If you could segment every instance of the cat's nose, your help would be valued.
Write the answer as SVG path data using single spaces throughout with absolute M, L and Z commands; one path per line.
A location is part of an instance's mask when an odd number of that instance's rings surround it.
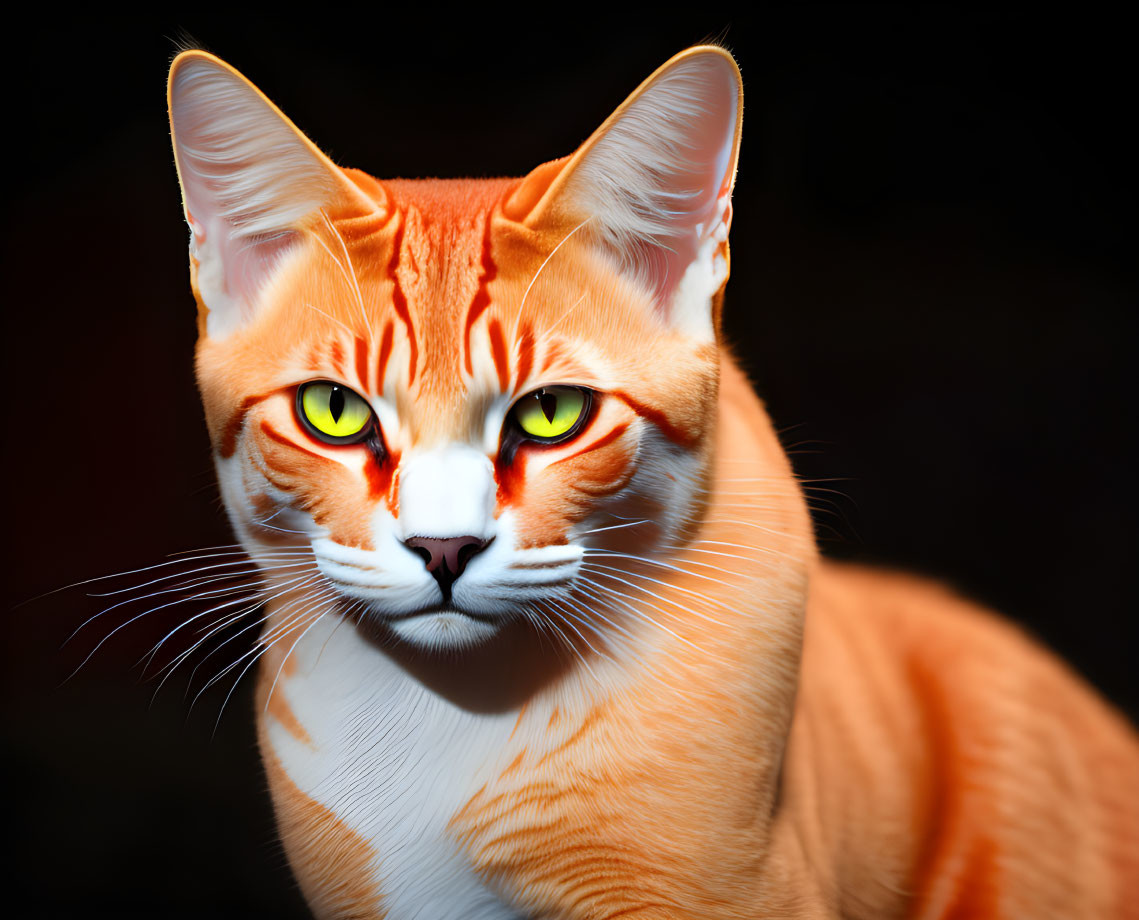
M 403 541 L 408 548 L 422 558 L 428 571 L 434 576 L 443 591 L 445 599 L 449 600 L 452 585 L 460 576 L 471 558 L 486 548 L 491 541 L 473 536 L 460 536 L 451 538 L 411 537 Z

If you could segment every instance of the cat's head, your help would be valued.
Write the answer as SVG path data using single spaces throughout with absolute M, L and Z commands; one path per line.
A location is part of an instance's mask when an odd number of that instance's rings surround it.
M 644 557 L 682 541 L 704 502 L 720 364 L 718 303 L 728 274 L 727 236 L 741 121 L 741 83 L 735 62 L 719 47 L 696 47 L 676 56 L 651 76 L 571 157 L 541 165 L 521 180 L 382 181 L 336 166 L 245 78 L 209 53 L 186 51 L 174 61 L 169 86 L 172 135 L 191 240 L 192 281 L 199 308 L 198 374 L 226 506 L 241 541 L 271 572 L 284 551 L 311 546 L 320 575 L 349 609 L 383 623 L 404 640 L 423 646 L 457 646 L 493 635 L 503 623 L 590 590 L 580 571 L 584 552 L 600 547 Z

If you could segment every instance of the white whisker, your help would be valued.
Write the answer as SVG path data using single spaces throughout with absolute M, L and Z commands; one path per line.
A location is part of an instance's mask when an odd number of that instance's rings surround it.
M 350 286 L 354 291 L 360 312 L 365 334 L 369 343 L 372 344 L 372 334 L 359 285 L 358 280 L 350 254 L 342 235 L 328 216 L 324 208 L 320 208 L 320 214 L 329 230 L 336 238 L 340 244 L 346 263 L 351 274 Z M 344 273 L 344 266 L 334 259 L 340 267 Z M 323 245 L 323 241 L 316 237 Z
M 554 248 L 541 264 L 530 281 L 524 292 L 515 321 L 512 339 L 516 339 L 521 322 L 527 298 L 539 276 L 563 245 L 583 227 L 593 219 L 588 217 L 571 230 Z

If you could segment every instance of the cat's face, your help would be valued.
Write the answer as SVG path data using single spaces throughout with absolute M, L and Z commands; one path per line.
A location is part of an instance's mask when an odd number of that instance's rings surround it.
M 504 623 L 572 602 L 571 592 L 589 592 L 582 554 L 600 548 L 644 557 L 677 541 L 700 514 L 719 374 L 718 295 L 726 278 L 730 190 L 738 147 L 739 75 L 726 53 L 695 48 L 662 68 L 571 158 L 541 166 L 523 180 L 383 181 L 333 166 L 239 74 L 200 51 L 180 55 L 171 75 L 171 116 L 191 238 L 191 262 L 200 314 L 198 373 L 226 506 L 243 545 L 271 571 L 281 552 L 310 547 L 319 576 L 347 611 L 367 617 L 420 647 L 458 646 L 492 636 Z

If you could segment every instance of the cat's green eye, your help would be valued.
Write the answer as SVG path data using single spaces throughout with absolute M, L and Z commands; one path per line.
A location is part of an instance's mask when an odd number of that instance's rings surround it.
M 568 438 L 577 432 L 585 419 L 590 402 L 589 391 L 579 387 L 563 386 L 550 386 L 526 394 L 517 401 L 512 410 L 515 421 L 524 434 L 539 441 L 554 442 Z
M 297 415 L 305 429 L 320 440 L 335 444 L 354 443 L 364 439 L 369 432 L 373 413 L 368 403 L 355 392 L 341 385 L 324 381 L 317 381 L 300 386 L 297 393 Z

